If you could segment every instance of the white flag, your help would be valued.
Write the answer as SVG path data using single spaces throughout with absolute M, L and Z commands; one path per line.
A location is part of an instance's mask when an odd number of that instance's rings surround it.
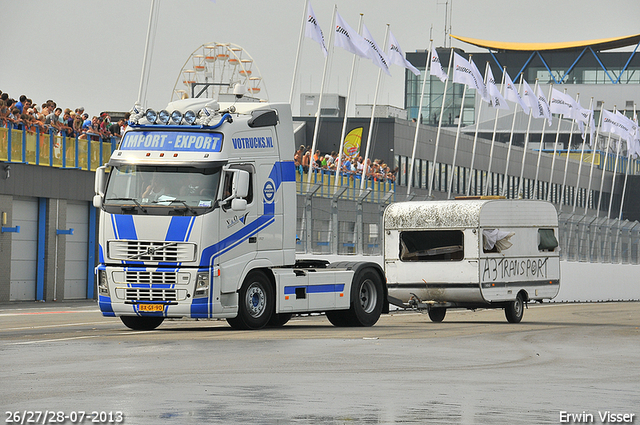
M 535 94 L 533 90 L 523 78 L 523 100 L 529 107 L 534 118 L 545 118 L 543 109 L 539 103 L 538 98 Z
M 454 53 L 454 59 L 453 82 L 459 83 L 467 85 L 467 87 L 476 89 L 484 100 L 486 97 L 486 88 L 481 76 L 476 67 L 456 53 Z
M 635 136 L 632 141 L 631 140 L 628 144 L 628 156 L 631 157 L 634 155 L 637 157 L 640 156 L 640 131 L 637 131 Z M 634 120 L 633 120 L 636 126 L 638 126 L 638 121 L 637 114 L 634 115 Z
M 602 110 L 603 117 L 601 127 L 602 132 L 607 132 L 615 134 L 626 140 L 628 140 L 632 137 L 630 125 L 625 121 L 629 119 L 617 113 L 615 114 L 606 110 Z
M 552 113 L 562 114 L 564 118 L 578 119 L 578 106 L 574 99 L 570 95 L 563 93 L 559 91 L 554 88 L 552 91 L 552 95 L 550 103 L 550 109 Z
M 439 57 L 435 48 L 433 48 L 431 53 L 430 64 L 430 75 L 437 76 L 443 83 L 448 78 L 447 74 L 442 68 Z
M 422 73 L 410 63 L 406 58 L 396 39 L 393 34 L 389 31 L 389 47 L 387 52 L 390 62 L 410 70 L 414 75 L 418 76 Z
M 306 25 L 305 30 L 305 36 L 311 38 L 320 44 L 321 47 L 325 56 L 327 56 L 328 52 L 325 44 L 324 37 L 323 33 L 318 23 L 310 3 L 308 9 Z
M 548 119 L 548 125 L 551 126 L 552 124 L 552 115 L 551 113 L 549 104 L 545 96 L 540 87 L 541 86 L 538 86 L 536 95 L 537 95 L 539 105 L 542 109 L 544 118 Z
M 616 115 L 618 116 L 620 120 L 628 129 L 628 137 L 624 139 L 628 142 L 634 139 L 637 135 L 638 131 L 638 127 L 636 123 L 618 111 L 616 111 Z
M 577 103 L 578 110 L 574 113 L 575 119 L 578 123 L 579 128 L 581 132 L 583 141 L 586 138 L 585 125 L 589 125 L 590 131 L 591 139 L 593 139 L 595 130 L 594 127 L 593 111 L 585 108 L 582 108 L 578 101 Z
M 391 75 L 389 68 L 389 60 L 383 52 L 382 49 L 380 49 L 365 25 L 363 25 L 363 32 L 362 36 L 369 45 L 369 50 L 367 51 L 367 55 L 373 62 L 377 66 L 381 68 L 389 75 Z
M 361 57 L 367 57 L 367 50 L 369 50 L 369 46 L 367 42 L 343 20 L 339 13 L 336 13 L 335 39 L 333 44 Z
M 487 68 L 487 89 L 490 100 L 489 104 L 494 108 L 499 109 L 503 109 L 510 110 L 508 104 L 500 92 L 498 88 L 495 83 L 495 79 L 492 73 L 491 67 L 489 65 Z
M 527 105 L 523 101 L 519 94 L 506 70 L 504 71 L 505 83 L 505 98 L 510 101 L 519 104 L 525 113 L 525 114 L 529 114 L 529 109 Z

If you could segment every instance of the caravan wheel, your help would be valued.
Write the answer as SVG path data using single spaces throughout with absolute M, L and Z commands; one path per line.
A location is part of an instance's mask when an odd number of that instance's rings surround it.
M 430 318 L 432 322 L 436 322 L 437 323 L 442 322 L 446 314 L 446 308 L 438 307 L 434 307 L 436 308 L 429 308 L 428 312 L 429 318 Z
M 519 293 L 514 301 L 510 302 L 505 308 L 505 315 L 509 323 L 518 323 L 522 320 L 524 312 L 524 297 L 522 293 Z

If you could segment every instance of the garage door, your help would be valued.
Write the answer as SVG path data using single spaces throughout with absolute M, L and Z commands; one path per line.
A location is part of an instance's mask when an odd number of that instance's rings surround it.
M 12 233 L 11 254 L 10 295 L 10 300 L 36 300 L 36 294 L 37 240 L 38 210 L 38 202 L 36 198 L 18 199 L 14 198 L 12 212 L 12 226 L 20 226 L 20 233 Z
M 64 290 L 64 297 L 66 300 L 71 299 L 85 299 L 87 295 L 87 277 L 89 214 L 89 208 L 88 203 L 73 203 L 69 202 L 67 205 L 67 229 L 74 228 L 73 235 L 66 235 L 65 285 Z

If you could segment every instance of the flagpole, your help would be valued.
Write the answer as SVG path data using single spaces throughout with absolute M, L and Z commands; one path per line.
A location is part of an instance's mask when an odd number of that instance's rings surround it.
M 596 132 L 595 140 L 591 140 L 592 154 L 592 158 L 590 168 L 589 179 L 587 191 L 587 201 L 585 207 L 585 216 L 588 212 L 588 207 L 591 188 L 592 179 L 595 160 L 597 148 L 601 126 L 603 118 L 602 110 L 604 110 L 604 102 L 602 102 L 601 107 L 601 111 L 600 118 Z
M 146 39 L 145 44 L 145 48 L 143 60 L 141 76 L 138 95 L 137 101 L 136 103 L 141 105 L 142 99 L 142 94 L 144 85 L 145 73 L 147 70 L 147 60 L 150 40 L 151 36 L 152 24 L 155 11 L 156 7 L 156 1 L 152 0 L 151 5 L 148 24 Z
M 584 154 L 586 142 L 586 132 L 590 127 L 591 119 L 590 119 L 586 126 L 583 140 L 582 145 L 580 160 L 578 170 L 578 175 L 576 183 L 576 189 L 574 195 L 573 209 L 572 212 L 575 213 L 577 206 L 577 199 L 579 190 L 581 174 L 581 171 L 584 159 Z M 591 97 L 589 106 L 589 110 L 592 115 L 593 113 L 592 109 L 593 107 L 593 97 Z
M 500 108 L 496 108 L 496 113 L 494 123 L 493 133 L 491 143 L 489 158 L 489 162 L 487 170 L 487 176 L 485 186 L 485 191 L 482 193 L 483 195 L 488 194 L 490 182 L 492 181 L 491 168 L 492 163 L 493 159 L 493 155 L 495 144 L 495 140 L 498 120 Z M 505 81 L 506 67 L 503 67 L 503 73 L 501 85 L 502 87 L 502 92 L 503 98 L 505 93 Z
M 539 171 L 540 167 L 541 155 L 544 145 L 544 139 L 546 127 L 546 122 L 545 122 L 542 129 L 540 142 L 540 146 L 538 151 L 538 155 L 536 168 L 536 172 L 534 184 L 534 199 L 538 199 L 538 183 Z M 553 84 L 550 84 L 549 93 L 547 99 L 551 99 Z
M 309 0 L 305 0 L 304 5 L 303 16 L 300 33 L 297 50 L 296 57 L 294 65 L 293 75 L 289 100 L 289 104 L 292 105 L 298 68 L 304 35 L 306 19 L 307 15 L 308 4 Z
M 382 76 L 382 68 L 378 69 L 378 74 L 371 115 L 368 134 L 367 139 L 367 145 L 363 162 L 363 169 L 361 179 L 361 188 L 360 186 L 361 194 L 364 189 L 366 182 L 366 176 L 369 168 L 367 162 L 369 153 L 373 130 L 375 112 L 375 108 L 377 103 L 379 88 Z M 388 23 L 387 25 L 383 47 L 383 51 L 386 51 L 390 26 Z
M 480 99 L 480 105 L 479 103 L 476 125 L 472 150 L 469 178 L 468 189 L 465 194 L 468 196 L 470 195 L 471 187 L 473 180 L 474 163 L 476 150 L 477 146 L 477 142 L 479 126 L 480 115 L 482 110 L 483 101 L 484 100 Z M 489 66 L 489 62 L 487 60 L 485 68 L 485 76 L 484 81 L 485 87 L 487 84 L 487 77 L 488 73 L 487 70 Z
M 558 123 L 554 148 L 551 167 L 550 172 L 549 181 L 549 185 L 547 193 L 547 200 L 549 203 L 551 199 L 552 185 L 554 168 L 556 160 L 557 152 L 557 146 L 559 141 L 560 129 L 562 121 L 562 116 L 559 112 L 558 117 Z M 566 89 L 564 89 L 564 93 L 566 94 Z
M 619 157 L 622 144 L 622 137 L 619 137 L 618 141 L 618 145 L 616 151 L 616 156 L 614 164 L 612 179 L 612 183 L 611 187 L 609 204 L 607 218 L 611 218 L 611 212 L 614 195 L 614 191 L 616 176 L 617 169 L 619 161 Z
M 506 197 L 507 193 L 508 179 L 508 171 L 511 152 L 512 148 L 512 144 L 514 131 L 517 114 L 517 103 L 514 107 L 514 114 L 512 122 L 512 126 L 509 140 L 509 144 L 507 154 L 505 168 L 505 172 L 502 181 L 502 196 Z M 520 80 L 520 84 L 518 92 L 519 94 L 522 90 L 522 85 L 523 77 L 521 74 Z
M 441 132 L 442 118 L 444 111 L 445 101 L 446 95 L 449 79 L 449 77 L 445 81 L 445 85 L 444 89 L 442 102 L 437 132 L 433 158 L 432 165 L 432 170 L 431 175 L 429 179 L 428 192 L 428 198 L 431 198 L 432 196 L 433 181 L 435 177 L 437 155 L 438 151 L 440 136 Z M 450 75 L 451 67 L 454 53 L 454 49 L 451 47 L 449 62 L 447 72 L 447 76 Z
M 601 179 L 599 194 L 598 205 L 596 213 L 596 217 L 598 218 L 601 205 L 602 197 L 602 193 L 604 185 L 604 177 L 606 173 L 606 168 L 608 157 L 608 151 L 611 138 L 611 131 L 609 134 L 605 148 L 605 157 L 603 163 Z M 617 109 L 615 105 L 614 106 L 613 113 L 615 113 Z M 614 179 L 615 177 L 615 169 L 614 171 Z
M 354 77 L 357 65 L 357 59 L 360 57 L 356 54 L 353 54 L 352 65 L 350 75 L 347 97 L 345 101 L 345 108 L 343 122 L 340 139 L 340 145 L 338 153 L 338 157 L 334 182 L 334 186 L 337 192 L 338 178 L 340 172 L 342 163 L 341 159 L 342 157 L 346 132 L 349 101 L 351 98 L 351 94 Z M 362 25 L 363 15 L 361 12 L 358 27 L 358 33 L 361 33 Z M 332 29 L 335 31 L 335 28 Z
M 629 172 L 630 167 L 631 169 L 632 154 L 629 154 L 629 142 L 627 142 L 628 157 L 624 183 L 623 186 L 621 202 L 620 207 L 618 221 L 622 220 L 622 214 L 623 208 L 626 189 Z M 634 118 L 636 115 L 636 105 L 634 102 Z
M 420 124 L 421 124 L 421 115 L 426 84 L 427 77 L 429 74 L 427 71 L 429 67 L 430 60 L 432 53 L 433 40 L 431 39 L 430 41 L 427 60 L 426 60 L 424 73 L 417 117 L 416 122 L 416 127 L 412 152 L 411 166 L 409 174 L 409 180 L 407 186 L 407 199 L 409 198 L 411 187 L 413 180 L 414 167 L 417 144 Z
M 521 169 L 517 188 L 516 193 L 519 198 L 524 198 L 524 190 L 522 190 L 522 196 L 520 195 L 520 191 L 522 188 L 522 184 L 524 172 L 525 163 L 526 155 L 528 148 L 528 142 L 530 134 L 530 128 L 532 119 L 533 111 L 533 105 L 530 105 L 530 109 L 527 130 L 525 136 L 524 144 L 524 148 L 522 158 Z M 537 92 L 538 84 L 538 79 L 536 79 L 534 86 L 534 96 Z M 546 117 L 542 118 L 546 121 Z M 543 129 L 545 123 L 543 121 Z M 537 100 L 537 94 L 536 97 Z
M 447 199 L 451 198 L 452 187 L 455 173 L 455 166 L 457 154 L 459 138 L 462 120 L 463 120 L 463 113 L 465 96 L 466 96 L 467 85 L 465 83 L 464 87 L 458 124 L 454 146 L 454 152 L 452 162 L 452 169 L 450 175 L 448 188 Z
M 568 141 L 567 150 L 567 155 L 565 159 L 565 165 L 563 177 L 563 182 L 561 188 L 561 195 L 559 207 L 561 210 L 562 208 L 565 196 L 565 191 L 569 160 L 571 143 L 576 120 L 572 117 L 571 123 L 571 127 Z M 575 100 L 579 105 L 579 93 L 578 93 Z
M 315 152 L 319 128 L 324 88 L 329 66 L 328 65 L 333 51 L 333 47 L 332 43 L 335 25 L 335 18 L 337 9 L 337 5 L 334 5 L 331 27 L 331 31 L 329 37 L 328 53 L 325 60 L 323 71 L 323 76 L 320 89 L 319 100 L 312 142 L 311 157 L 310 166 L 308 174 L 308 182 L 310 185 L 313 172 L 313 169 L 318 165 L 313 162 L 313 156 Z

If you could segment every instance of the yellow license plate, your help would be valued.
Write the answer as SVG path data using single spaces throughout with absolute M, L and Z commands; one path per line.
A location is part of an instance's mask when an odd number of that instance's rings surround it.
M 164 310 L 164 305 L 162 304 L 139 304 L 138 307 L 139 307 L 139 311 L 150 312 L 163 312 Z

